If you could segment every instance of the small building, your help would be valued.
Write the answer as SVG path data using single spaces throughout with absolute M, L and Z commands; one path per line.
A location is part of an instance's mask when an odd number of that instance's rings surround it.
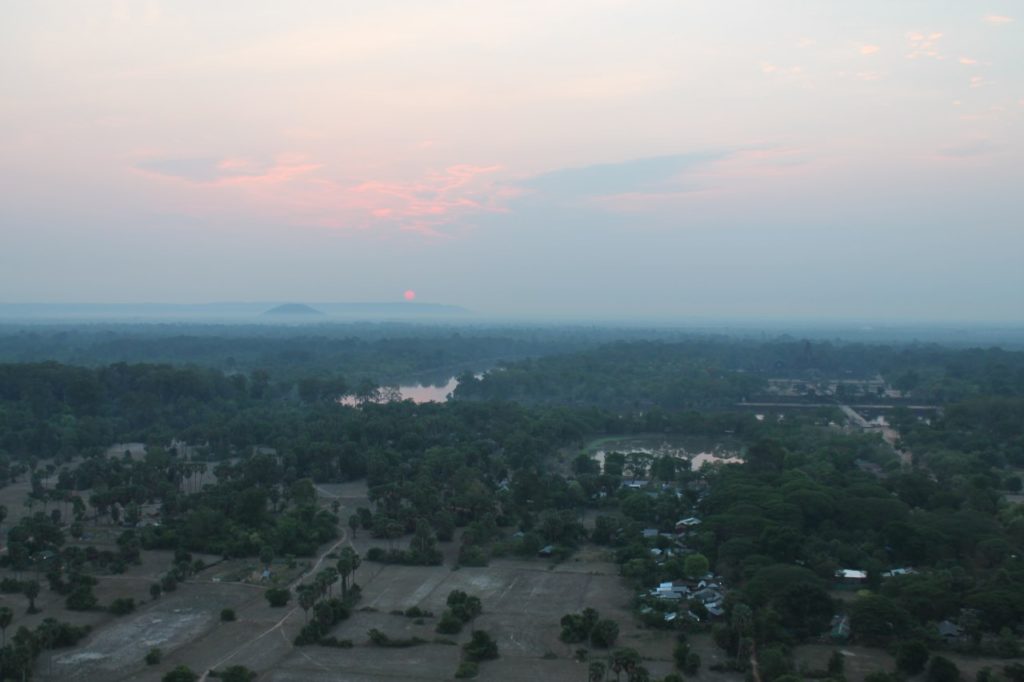
M 653 589 L 649 592 L 650 596 L 660 600 L 677 601 L 681 600 L 689 595 L 689 589 L 686 585 L 676 582 L 661 582 L 658 587 Z
M 698 526 L 702 523 L 700 519 L 692 516 L 679 520 L 675 525 L 676 534 L 686 533 Z
M 556 548 L 552 545 L 546 545 L 538 551 L 538 557 L 547 558 L 553 556 Z
M 915 568 L 910 567 L 904 567 L 900 568 L 894 568 L 889 571 L 884 572 L 882 575 L 883 578 L 889 578 L 916 574 Z
M 713 603 L 721 603 L 724 599 L 722 593 L 717 590 L 709 588 L 703 588 L 693 593 L 692 598 L 697 600 L 706 606 Z
M 867 581 L 868 576 L 866 571 L 854 569 L 840 569 L 836 571 L 835 576 L 838 586 L 853 587 L 863 586 Z
M 962 629 L 956 624 L 949 620 L 945 620 L 937 624 L 937 630 L 940 637 L 947 640 L 952 640 L 960 638 L 962 635 Z

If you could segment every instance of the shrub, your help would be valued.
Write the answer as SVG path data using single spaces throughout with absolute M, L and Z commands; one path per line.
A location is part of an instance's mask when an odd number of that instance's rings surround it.
M 221 610 L 220 617 L 221 621 L 226 622 L 231 622 L 236 620 L 236 614 L 234 610 L 229 608 L 226 608 Z
M 210 677 L 218 677 L 226 682 L 251 682 L 256 679 L 257 673 L 246 667 L 241 665 L 233 665 L 221 671 L 210 671 Z
M 472 632 L 471 641 L 462 646 L 465 658 L 469 661 L 480 661 L 494 659 L 498 658 L 498 649 L 497 644 L 487 632 L 478 630 Z
M 86 611 L 95 607 L 97 600 L 90 587 L 86 585 L 82 585 L 70 593 L 65 600 L 66 606 L 69 610 Z
M 144 660 L 147 665 L 155 665 L 159 664 L 162 658 L 162 653 L 161 649 L 157 648 L 152 648 L 146 655 Z
M 378 629 L 374 628 L 368 631 L 368 633 L 371 643 L 377 646 L 391 648 L 403 648 L 415 646 L 427 643 L 424 639 L 418 637 L 404 638 L 392 638 Z
M 133 598 L 116 598 L 111 604 L 109 608 L 110 613 L 117 615 L 125 615 L 134 611 L 136 606 Z
M 271 607 L 277 608 L 284 607 L 288 602 L 290 600 L 291 594 L 289 590 L 284 588 L 269 588 L 265 593 L 265 597 Z
M 454 676 L 457 679 L 464 679 L 473 678 L 477 676 L 479 669 L 478 663 L 474 661 L 462 661 L 459 665 Z
M 463 545 L 460 549 L 458 559 L 458 563 L 463 566 L 480 567 L 488 566 L 488 558 L 486 552 L 478 545 Z
M 597 621 L 590 633 L 590 639 L 592 646 L 600 648 L 608 648 L 613 647 L 619 634 L 619 627 L 616 622 L 608 619 Z
M 456 634 L 460 632 L 463 626 L 462 620 L 455 616 L 451 610 L 446 610 L 442 615 L 436 627 L 436 632 L 443 634 Z
M 164 675 L 161 682 L 196 682 L 198 679 L 198 675 L 185 665 L 180 665 L 175 668 Z

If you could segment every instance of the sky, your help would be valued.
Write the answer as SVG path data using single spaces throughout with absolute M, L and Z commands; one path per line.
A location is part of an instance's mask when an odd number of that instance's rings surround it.
M 478 0 L 102 1 L 6 0 L 0 7 L 0 302 L 402 301 L 411 290 L 419 301 L 462 305 L 482 315 L 576 319 L 665 319 L 712 318 L 1024 322 L 1024 2 L 1013 0 L 810 2 L 748 0 Z

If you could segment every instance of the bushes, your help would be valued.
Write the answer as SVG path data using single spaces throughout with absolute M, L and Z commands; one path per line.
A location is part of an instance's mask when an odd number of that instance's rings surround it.
M 579 614 L 566 614 L 560 621 L 562 628 L 560 639 L 567 643 L 573 643 L 589 641 L 592 646 L 600 648 L 611 648 L 616 642 L 619 632 L 619 627 L 616 622 L 608 619 L 600 619 L 599 613 L 590 607 Z
M 441 634 L 456 634 L 461 631 L 464 624 L 476 618 L 482 611 L 482 603 L 478 597 L 469 595 L 461 590 L 454 590 L 449 595 L 447 599 L 448 608 L 442 615 L 435 630 Z
M 472 544 L 461 545 L 458 557 L 458 564 L 463 566 L 478 567 L 484 567 L 488 565 L 488 557 L 486 551 L 480 545 Z
M 241 665 L 234 665 L 219 671 L 211 670 L 208 675 L 213 678 L 218 678 L 227 682 L 251 682 L 256 679 L 257 673 L 246 667 Z
M 371 643 L 377 646 L 389 648 L 404 648 L 421 645 L 428 642 L 420 637 L 402 638 L 392 638 L 379 630 L 374 628 L 368 631 L 368 633 Z
M 97 603 L 97 599 L 93 593 L 91 587 L 87 585 L 81 585 L 73 590 L 67 597 L 65 601 L 66 607 L 70 610 L 84 611 L 92 609 Z
M 487 632 L 478 630 L 473 631 L 470 642 L 467 642 L 463 647 L 464 656 L 467 661 L 478 662 L 486 660 L 490 660 L 498 658 L 498 649 L 497 644 Z
M 144 659 L 147 665 L 155 665 L 159 664 L 162 658 L 162 650 L 158 648 L 152 648 L 146 655 Z
M 479 671 L 479 666 L 477 662 L 473 661 L 461 661 L 454 676 L 457 679 L 467 679 L 476 677 Z
M 604 619 L 599 621 L 594 627 L 590 634 L 590 639 L 592 646 L 600 648 L 611 648 L 616 642 L 619 632 L 619 627 L 616 622 L 608 619 Z
M 339 641 L 333 638 L 326 638 L 327 634 L 333 626 L 349 617 L 351 613 L 350 606 L 360 594 L 356 591 L 350 591 L 347 601 L 343 601 L 336 598 L 332 598 L 317 604 L 314 611 L 314 616 L 302 629 L 293 642 L 298 646 L 302 646 L 314 644 L 324 644 L 328 646 L 340 646 Z
M 161 682 L 195 682 L 198 680 L 199 676 L 186 666 L 180 665 L 175 668 L 164 675 Z
M 136 606 L 135 602 L 133 598 L 116 598 L 111 604 L 108 610 L 115 615 L 126 615 L 134 611 Z
M 278 608 L 286 606 L 290 599 L 291 593 L 287 588 L 269 588 L 265 593 L 265 597 L 271 607 Z
M 463 626 L 462 620 L 455 616 L 450 610 L 446 610 L 442 615 L 436 627 L 436 632 L 443 634 L 456 634 L 460 632 Z
M 229 608 L 226 608 L 221 611 L 220 616 L 220 620 L 223 622 L 231 622 L 236 620 L 236 614 L 234 610 Z

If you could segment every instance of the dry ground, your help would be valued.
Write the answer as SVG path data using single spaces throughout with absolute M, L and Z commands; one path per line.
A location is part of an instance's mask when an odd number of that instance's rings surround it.
M 436 567 L 385 566 L 364 562 L 355 577 L 364 590 L 360 609 L 330 634 L 354 641 L 354 648 L 295 647 L 290 644 L 305 620 L 294 599 L 285 609 L 270 609 L 263 596 L 264 587 L 226 580 L 227 576 L 245 574 L 245 561 L 220 563 L 157 600 L 149 600 L 148 586 L 171 565 L 170 553 L 145 552 L 143 565 L 131 568 L 125 575 L 100 578 L 96 591 L 101 603 L 108 603 L 116 596 L 132 596 L 143 603 L 135 613 L 118 618 L 101 612 L 75 613 L 63 609 L 62 598 L 44 589 L 38 601 L 44 612 L 34 617 L 21 616 L 26 605 L 23 596 L 5 596 L 19 614 L 15 624 L 34 624 L 47 615 L 94 626 L 94 632 L 75 648 L 42 656 L 37 671 L 41 680 L 158 681 L 166 671 L 183 662 L 198 672 L 239 663 L 259 671 L 261 680 L 285 682 L 304 680 L 342 680 L 385 682 L 391 680 L 450 680 L 459 662 L 460 647 L 435 642 L 434 627 L 450 590 L 459 589 L 480 596 L 485 611 L 472 626 L 489 631 L 498 640 L 501 659 L 483 664 L 480 679 L 499 681 L 585 679 L 586 666 L 572 660 L 573 649 L 558 640 L 560 617 L 590 605 L 621 624 L 620 645 L 636 647 L 647 658 L 652 673 L 661 677 L 671 671 L 672 634 L 638 629 L 629 613 L 630 592 L 621 584 L 616 567 L 597 552 L 582 552 L 578 558 L 556 565 L 540 560 L 496 560 L 489 567 L 452 569 L 457 543 L 445 544 L 445 565 Z M 324 504 L 339 500 L 342 520 L 367 501 L 364 484 L 319 486 Z M 375 627 L 397 638 L 418 635 L 431 643 L 406 649 L 382 649 L 368 644 L 367 630 Z M 372 546 L 384 546 L 361 532 L 351 539 L 346 525 L 341 525 L 342 542 L 352 544 L 362 555 Z M 389 612 L 415 606 L 435 613 L 421 624 Z M 165 658 L 158 666 L 145 666 L 143 656 L 152 647 L 161 647 Z M 231 607 L 238 613 L 236 622 L 219 622 L 220 609 Z M 332 559 L 325 556 L 334 546 L 320 549 L 326 566 Z M 455 638 L 460 643 L 468 639 L 469 628 Z

